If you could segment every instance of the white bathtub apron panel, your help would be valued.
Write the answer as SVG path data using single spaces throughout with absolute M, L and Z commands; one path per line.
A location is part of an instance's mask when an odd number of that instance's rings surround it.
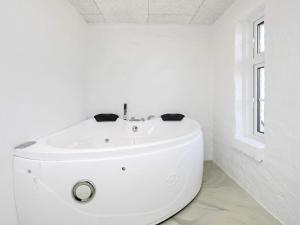
M 34 146 L 21 150 L 16 151 L 14 159 L 15 183 L 15 191 L 18 215 L 22 225 L 80 225 L 84 224 L 95 225 L 143 225 L 156 224 L 166 219 L 186 206 L 196 195 L 201 187 L 203 167 L 203 147 L 201 130 L 199 126 L 194 126 L 190 131 L 181 136 L 150 142 L 140 141 L 147 138 L 146 132 L 141 136 L 129 132 L 125 135 L 133 143 L 122 147 L 118 141 L 116 147 L 85 149 L 81 147 L 67 147 L 69 143 L 81 137 L 88 133 L 90 137 L 95 137 L 90 133 L 94 133 L 98 130 L 89 133 L 82 131 L 82 135 L 71 135 L 72 128 L 40 141 Z M 83 203 L 76 200 L 71 190 L 78 181 L 90 181 L 95 188 L 95 194 L 91 200 Z M 121 133 L 116 135 L 117 131 L 108 135 L 116 140 Z M 142 132 L 146 123 L 137 123 Z M 152 121 L 160 126 L 164 126 L 163 121 Z M 48 158 L 46 151 L 51 155 L 51 146 L 55 154 Z M 62 146 L 54 147 L 54 140 Z M 174 122 L 171 126 L 181 127 L 179 122 L 175 126 Z M 37 148 L 44 148 L 39 150 L 42 154 L 37 154 Z M 22 154 L 17 154 L 21 151 L 28 151 Z M 64 142 L 62 136 L 69 140 Z M 99 135 L 99 139 L 103 139 L 104 136 Z M 53 145 L 46 146 L 45 142 Z M 64 146 L 64 153 L 60 153 Z M 81 192 L 83 196 L 88 193 Z M 100 127 L 98 134 L 102 132 Z M 70 136 L 76 137 L 74 140 Z M 93 122 L 97 126 L 101 126 Z

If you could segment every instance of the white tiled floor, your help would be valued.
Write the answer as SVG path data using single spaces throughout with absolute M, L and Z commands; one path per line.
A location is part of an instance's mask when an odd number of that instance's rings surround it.
M 231 179 L 218 167 L 213 162 L 209 161 L 205 163 L 203 187 L 198 195 L 190 205 L 173 217 L 159 225 L 282 225 L 278 221 L 262 208 L 256 201 Z

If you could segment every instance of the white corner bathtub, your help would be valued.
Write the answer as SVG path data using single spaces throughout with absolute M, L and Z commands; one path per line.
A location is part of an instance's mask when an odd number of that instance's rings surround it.
M 87 120 L 77 125 L 50 136 L 37 140 L 35 144 L 23 149 L 15 149 L 14 156 L 15 195 L 18 217 L 21 225 L 151 225 L 158 224 L 181 210 L 196 196 L 200 189 L 202 181 L 203 165 L 203 141 L 201 129 L 197 122 L 185 117 L 181 122 L 165 122 L 159 118 L 148 121 L 142 122 L 133 122 L 121 120 L 114 122 L 103 122 L 97 123 L 94 119 Z

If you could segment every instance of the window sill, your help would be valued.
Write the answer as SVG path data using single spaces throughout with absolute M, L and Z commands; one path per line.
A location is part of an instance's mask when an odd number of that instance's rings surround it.
M 265 144 L 254 139 L 246 137 L 238 136 L 236 136 L 233 141 L 232 145 L 234 149 L 243 153 L 249 157 L 253 159 L 258 162 L 262 162 L 264 158 L 264 154 Z

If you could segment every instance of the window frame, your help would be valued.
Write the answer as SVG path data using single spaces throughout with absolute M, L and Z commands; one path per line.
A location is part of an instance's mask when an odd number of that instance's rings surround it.
M 253 127 L 253 134 L 254 138 L 259 139 L 257 140 L 263 141 L 265 129 L 263 133 L 259 131 L 260 116 L 258 115 L 260 112 L 260 105 L 259 101 L 260 101 L 259 97 L 260 83 L 258 79 L 259 73 L 258 75 L 258 71 L 261 67 L 265 69 L 265 49 L 263 52 L 259 52 L 259 25 L 263 23 L 265 27 L 265 21 L 264 16 L 261 16 L 253 22 L 253 58 L 252 62 L 253 74 L 253 113 L 253 119 L 252 123 Z
M 253 31 L 254 47 L 254 52 L 253 57 L 255 58 L 260 57 L 264 57 L 264 52 L 266 51 L 262 52 L 259 52 L 259 38 L 260 36 L 258 30 L 259 25 L 263 23 L 265 27 L 265 20 L 264 16 L 263 16 L 259 18 L 253 22 Z

